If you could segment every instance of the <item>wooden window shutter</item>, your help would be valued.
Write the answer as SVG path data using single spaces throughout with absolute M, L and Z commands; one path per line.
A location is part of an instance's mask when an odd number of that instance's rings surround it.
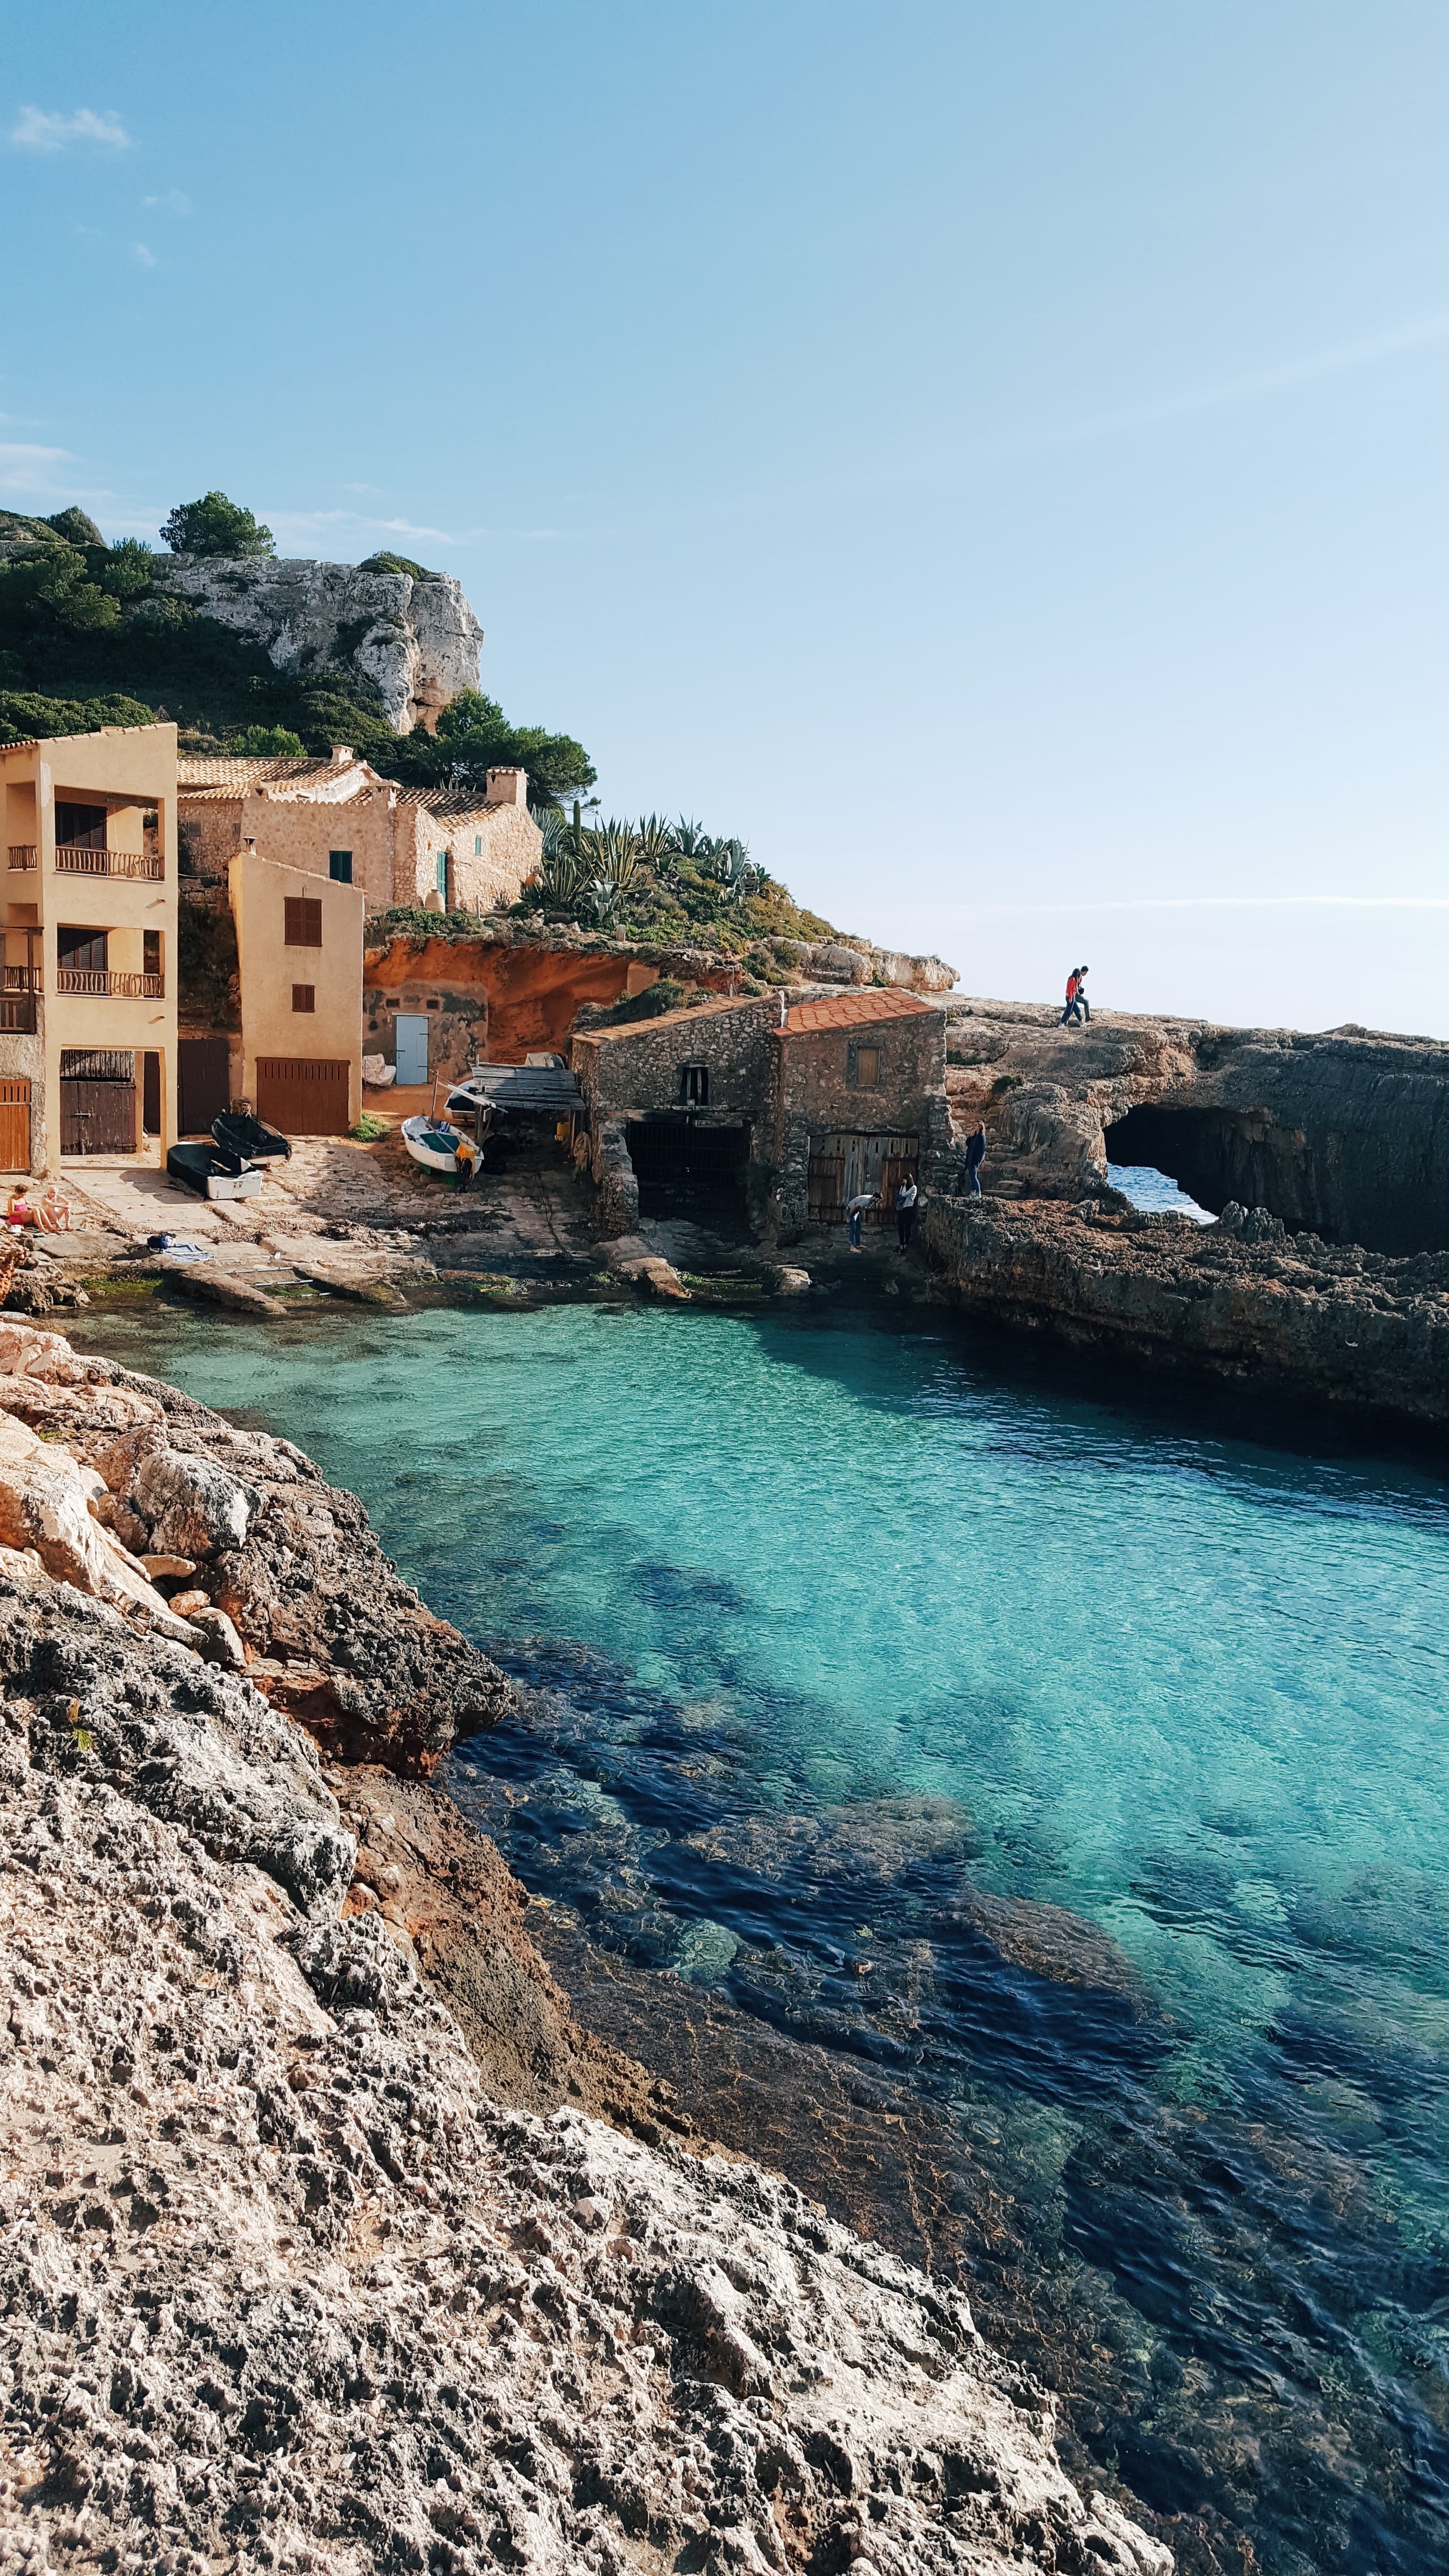
M 302 898 L 285 898 L 284 944 L 291 946 L 320 948 L 322 944 L 322 907 L 320 899 Z

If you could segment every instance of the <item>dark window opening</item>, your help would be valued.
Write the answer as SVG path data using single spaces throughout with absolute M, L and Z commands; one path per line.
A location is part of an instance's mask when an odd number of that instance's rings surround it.
M 678 1082 L 678 1099 L 681 1106 L 705 1107 L 709 1100 L 709 1073 L 707 1065 L 687 1064 L 679 1067 Z
M 157 1137 L 161 1132 L 161 1060 L 158 1053 L 147 1051 L 143 1053 L 142 1104 L 142 1127 L 144 1135 Z
M 57 963 L 62 967 L 79 971 L 104 972 L 108 970 L 108 932 L 104 929 L 87 926 L 62 926 L 57 929 Z
M 106 808 L 77 802 L 57 800 L 54 807 L 55 841 L 58 846 L 104 849 L 106 845 Z
M 292 1009 L 294 1013 L 315 1013 L 315 986 L 310 984 L 294 984 L 292 988 Z
M 426 1000 L 425 1006 L 428 1011 L 441 1011 L 443 1006 L 440 998 L 431 998 Z
M 322 943 L 322 907 L 320 899 L 298 898 L 285 898 L 284 939 L 286 946 L 320 947 Z
M 329 854 L 329 876 L 332 882 L 350 885 L 353 881 L 353 854 L 351 850 L 331 850 Z
M 161 951 L 161 934 L 157 931 L 143 931 L 143 973 L 149 977 L 158 977 L 162 974 Z

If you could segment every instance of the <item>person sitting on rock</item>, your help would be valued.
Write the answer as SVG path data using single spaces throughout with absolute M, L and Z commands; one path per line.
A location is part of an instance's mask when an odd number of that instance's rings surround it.
M 12 1228 L 20 1228 L 35 1223 L 35 1211 L 26 1194 L 23 1185 L 11 1185 L 5 1212 L 5 1223 Z
M 964 1188 L 967 1195 L 981 1196 L 980 1171 L 986 1152 L 986 1131 L 981 1121 L 968 1136 L 965 1151 L 965 1173 Z
M 47 1232 L 72 1231 L 72 1205 L 60 1190 L 58 1184 L 52 1179 L 34 1211 L 34 1222 L 39 1229 Z

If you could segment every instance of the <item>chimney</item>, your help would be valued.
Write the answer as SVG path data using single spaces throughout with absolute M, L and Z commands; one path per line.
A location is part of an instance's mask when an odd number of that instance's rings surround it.
M 486 772 L 486 802 L 491 805 L 499 804 L 527 807 L 527 771 L 520 768 L 496 768 Z
M 344 769 L 353 763 L 355 756 L 353 748 L 345 745 L 333 745 L 331 752 L 331 764 L 334 769 Z

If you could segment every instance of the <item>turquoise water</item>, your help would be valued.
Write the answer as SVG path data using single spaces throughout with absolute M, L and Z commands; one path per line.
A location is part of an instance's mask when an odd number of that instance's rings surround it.
M 1056 2252 L 1108 2280 L 1180 2398 L 1170 2437 L 1123 2472 L 1165 2512 L 1192 2502 L 1191 2375 L 1206 2420 L 1250 2399 L 1274 2425 L 1275 2461 L 1217 2486 L 1273 2569 L 1424 2570 L 1447 2563 L 1449 1976 L 1449 1500 L 1426 1467 L 1365 1454 L 1311 1455 L 1282 1420 L 1260 1441 L 1212 1395 L 1162 1397 L 945 1329 L 884 1329 L 867 1320 L 572 1308 L 526 1316 L 456 1311 L 256 1329 L 179 1315 L 93 1322 L 99 1345 L 292 1436 L 364 1499 L 404 1573 L 541 1691 L 527 1726 L 485 1739 L 458 1766 L 461 1785 L 524 1876 L 577 1902 L 600 1937 L 908 2074 L 988 2142 L 1023 2102 L 1055 2126 Z M 971 1894 L 1063 1908 L 1102 1935 L 1081 1961 L 1006 1967 L 960 1910 Z M 870 2003 L 838 1972 L 871 1943 Z M 1026 1911 L 1044 1953 L 1071 1925 Z

